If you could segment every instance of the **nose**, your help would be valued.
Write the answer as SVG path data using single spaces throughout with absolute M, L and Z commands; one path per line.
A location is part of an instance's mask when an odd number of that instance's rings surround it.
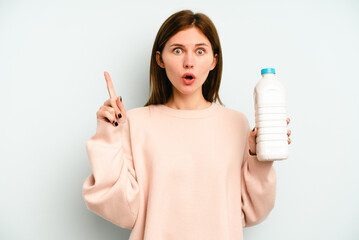
M 193 68 L 194 66 L 194 59 L 191 53 L 186 53 L 188 54 L 185 54 L 183 65 L 185 66 L 183 67 L 187 69 L 189 68 Z

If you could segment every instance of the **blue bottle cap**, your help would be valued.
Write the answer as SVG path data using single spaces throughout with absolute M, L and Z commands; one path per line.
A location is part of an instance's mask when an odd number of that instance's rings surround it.
M 271 73 L 275 74 L 276 73 L 274 68 L 265 68 L 261 70 L 261 74 Z

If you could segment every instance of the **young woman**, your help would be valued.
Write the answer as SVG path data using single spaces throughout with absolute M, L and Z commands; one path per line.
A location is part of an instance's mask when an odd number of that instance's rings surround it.
M 166 20 L 160 28 L 154 43 L 151 59 L 150 75 L 151 95 L 145 106 L 126 111 L 121 97 L 116 96 L 109 73 L 104 72 L 110 97 L 97 112 L 97 133 L 87 141 L 86 145 L 93 172 L 85 181 L 83 187 L 83 196 L 89 209 L 120 227 L 132 229 L 130 239 L 136 240 L 203 239 L 242 239 L 242 227 L 251 226 L 260 222 L 270 213 L 275 201 L 276 177 L 272 162 L 259 162 L 256 156 L 255 139 L 257 128 L 251 131 L 246 116 L 240 112 L 226 108 L 222 104 L 218 94 L 221 79 L 222 65 L 222 55 L 220 43 L 215 26 L 206 15 L 185 10 L 175 13 Z

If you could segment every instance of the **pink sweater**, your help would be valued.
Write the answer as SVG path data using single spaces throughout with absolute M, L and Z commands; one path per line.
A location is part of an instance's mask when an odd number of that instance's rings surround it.
M 85 181 L 83 187 L 83 196 L 89 209 L 111 222 L 123 228 L 132 229 L 130 240 L 232 240 L 242 239 L 242 227 L 251 226 L 260 222 L 269 214 L 275 203 L 276 175 L 271 162 L 259 162 L 255 156 L 250 156 L 248 149 L 248 135 L 251 130 L 247 118 L 240 112 L 226 108 L 214 102 L 209 108 L 201 110 L 183 110 L 173 109 L 163 105 L 154 105 L 127 110 L 127 119 L 121 118 L 119 126 L 115 127 L 108 122 L 97 120 L 97 133 L 86 142 L 87 151 L 93 172 Z

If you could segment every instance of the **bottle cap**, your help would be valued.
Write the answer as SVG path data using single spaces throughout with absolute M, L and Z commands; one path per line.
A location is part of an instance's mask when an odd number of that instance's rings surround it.
M 261 70 L 261 74 L 271 73 L 275 74 L 276 73 L 274 68 L 265 68 Z

